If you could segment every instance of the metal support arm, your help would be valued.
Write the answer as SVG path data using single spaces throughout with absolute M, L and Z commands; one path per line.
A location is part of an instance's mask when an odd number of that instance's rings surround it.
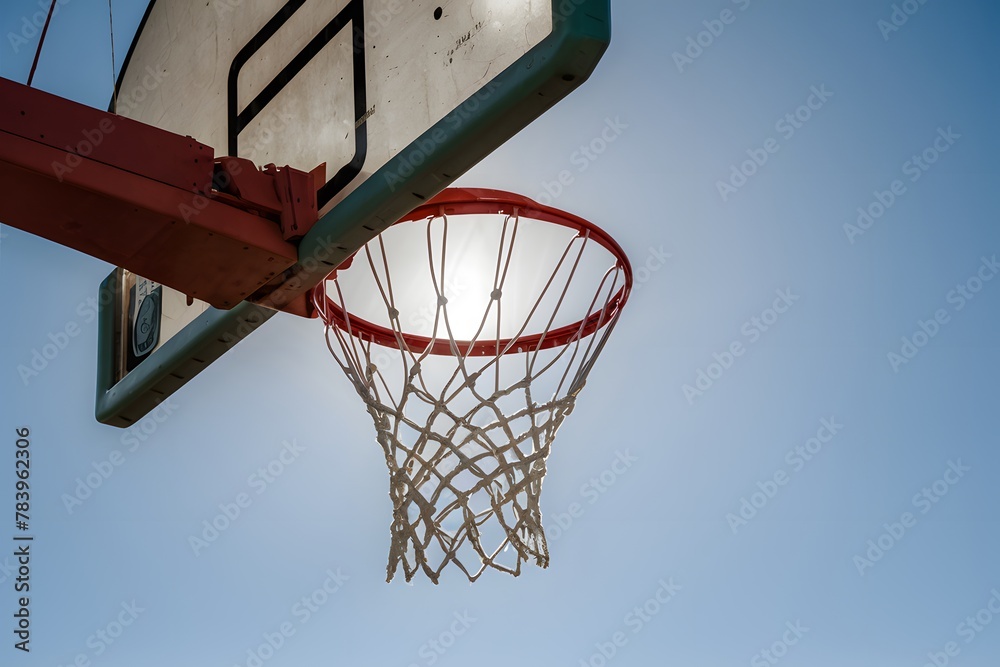
M 269 164 L 261 171 L 248 160 L 214 157 L 213 149 L 192 139 L 52 95 L 0 77 L 0 218 L 4 223 L 112 263 L 222 309 L 231 309 L 298 261 L 297 243 L 317 219 L 315 174 Z M 302 310 L 290 303 L 290 312 Z

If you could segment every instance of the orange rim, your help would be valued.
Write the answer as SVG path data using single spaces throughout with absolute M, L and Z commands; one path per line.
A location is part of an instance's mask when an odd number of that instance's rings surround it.
M 627 301 L 633 284 L 633 270 L 624 251 L 616 241 L 601 228 L 578 216 L 541 204 L 521 195 L 490 189 L 450 188 L 415 209 L 394 224 L 399 224 L 444 215 L 455 216 L 479 214 L 517 215 L 577 230 L 581 234 L 598 243 L 613 255 L 624 276 L 625 283 L 604 305 L 576 322 L 551 330 L 510 339 L 475 341 L 455 341 L 401 333 L 347 313 L 325 293 L 326 278 L 314 292 L 313 298 L 321 318 L 328 326 L 335 326 L 361 340 L 399 349 L 400 338 L 412 350 L 427 351 L 435 355 L 491 356 L 541 350 L 565 345 L 584 339 L 616 319 Z M 353 260 L 353 255 L 329 275 L 349 266 Z

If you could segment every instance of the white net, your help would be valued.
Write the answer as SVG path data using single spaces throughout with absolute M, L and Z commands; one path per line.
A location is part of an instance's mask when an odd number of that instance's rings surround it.
M 368 407 L 390 472 L 389 494 L 394 505 L 387 582 L 402 567 L 407 582 L 421 569 L 434 583 L 450 562 L 474 581 L 489 567 L 518 576 L 523 560 L 547 567 L 549 559 L 539 502 L 550 447 L 561 422 L 569 414 L 595 360 L 607 340 L 627 296 L 630 280 L 626 261 L 592 238 L 591 231 L 532 219 L 515 208 L 510 214 L 433 216 L 394 225 L 358 252 L 349 268 L 341 267 L 317 292 L 316 304 L 326 324 L 328 348 Z

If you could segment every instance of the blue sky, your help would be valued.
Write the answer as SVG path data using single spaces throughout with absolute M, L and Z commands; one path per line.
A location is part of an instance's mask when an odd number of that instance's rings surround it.
M 489 573 L 472 587 L 452 571 L 437 588 L 425 581 L 383 583 L 390 516 L 384 465 L 368 414 L 325 350 L 318 322 L 278 316 L 178 393 L 145 432 L 122 432 L 92 419 L 97 329 L 87 305 L 110 266 L 4 225 L 0 277 L 7 298 L 0 353 L 5 459 L 0 496 L 12 502 L 14 427 L 30 427 L 33 469 L 32 652 L 12 649 L 13 582 L 0 555 L 4 665 L 138 665 L 248 665 L 269 636 L 277 647 L 265 665 L 773 665 L 916 667 L 931 663 L 986 667 L 1000 660 L 1000 543 L 995 509 L 1000 457 L 996 445 L 1000 233 L 997 223 L 999 7 L 987 1 L 919 1 L 893 2 L 641 1 L 615 2 L 613 44 L 589 83 L 460 179 L 459 184 L 510 189 L 587 217 L 613 234 L 630 255 L 640 281 L 631 303 L 553 449 L 542 500 L 553 560 L 549 570 L 530 567 L 519 579 Z M 34 82 L 40 89 L 105 108 L 112 82 L 106 4 L 70 0 L 53 21 Z M 0 7 L 0 75 L 24 82 L 38 37 L 11 42 L 40 7 L 18 0 Z M 244 492 L 252 501 L 217 539 L 195 554 L 188 540 Z M 16 369 L 72 322 L 80 329 L 43 371 L 25 383 Z M 141 17 L 143 2 L 114 2 L 119 64 Z M 71 512 L 63 499 L 118 451 L 120 464 Z M 618 134 L 600 155 L 581 152 L 610 125 Z M 253 476 L 280 457 L 292 460 L 262 488 Z M 572 182 L 554 199 L 552 185 L 565 170 Z M 859 227 L 859 207 L 873 215 Z

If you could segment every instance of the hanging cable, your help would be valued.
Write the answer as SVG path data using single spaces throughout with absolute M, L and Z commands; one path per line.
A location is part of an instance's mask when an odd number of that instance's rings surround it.
M 27 86 L 31 86 L 33 78 L 39 59 L 42 48 L 51 19 L 57 2 L 57 0 L 52 0 L 40 37 L 39 42 L 29 74 L 27 82 Z
M 113 17 L 112 0 L 108 0 L 109 12 L 109 19 L 111 47 L 112 81 L 112 91 L 111 112 L 116 114 L 117 100 L 117 92 L 116 63 L 114 45 Z

